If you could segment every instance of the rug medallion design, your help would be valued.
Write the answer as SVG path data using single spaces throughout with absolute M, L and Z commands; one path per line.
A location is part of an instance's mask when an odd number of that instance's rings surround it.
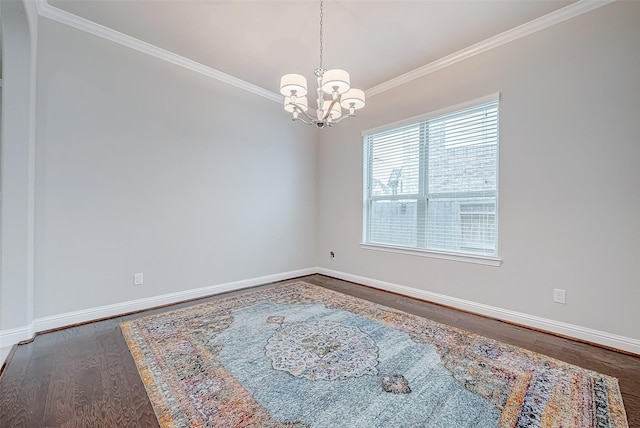
M 251 292 L 121 323 L 121 327 L 157 416 L 161 427 L 574 427 L 619 428 L 628 426 L 617 379 L 377 304 L 302 282 L 296 282 L 264 290 Z

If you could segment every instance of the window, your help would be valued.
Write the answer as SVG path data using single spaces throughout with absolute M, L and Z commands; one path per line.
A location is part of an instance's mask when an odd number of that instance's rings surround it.
M 425 116 L 400 125 L 393 125 L 384 129 L 364 132 L 364 243 L 390 247 L 397 247 L 463 255 L 497 257 L 497 253 L 498 141 L 498 104 L 497 95 L 471 106 Z

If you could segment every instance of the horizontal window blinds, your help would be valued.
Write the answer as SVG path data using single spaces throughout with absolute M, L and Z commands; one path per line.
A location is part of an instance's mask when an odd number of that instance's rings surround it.
M 497 255 L 497 184 L 498 162 L 498 102 L 494 101 L 393 129 L 364 136 L 364 242 L 468 254 Z

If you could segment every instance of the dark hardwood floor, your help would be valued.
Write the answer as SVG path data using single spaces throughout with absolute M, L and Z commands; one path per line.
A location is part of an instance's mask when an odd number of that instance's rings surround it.
M 134 363 L 118 326 L 122 321 L 244 292 L 243 290 L 96 322 L 39 335 L 30 343 L 16 347 L 0 377 L 0 427 L 158 427 L 157 421 Z M 636 357 L 471 314 L 320 275 L 312 275 L 298 279 L 359 297 L 511 344 L 618 378 L 630 427 L 640 428 L 640 357 Z M 271 287 L 296 280 L 291 280 L 252 288 L 257 289 Z

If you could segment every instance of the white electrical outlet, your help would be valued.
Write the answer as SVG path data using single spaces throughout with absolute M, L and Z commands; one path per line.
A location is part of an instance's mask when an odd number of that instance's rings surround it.
M 565 304 L 566 302 L 566 290 L 562 289 L 554 289 L 553 297 L 553 301 L 557 303 Z
M 134 273 L 133 278 L 133 285 L 135 286 L 139 285 L 143 285 L 144 282 L 143 273 Z

